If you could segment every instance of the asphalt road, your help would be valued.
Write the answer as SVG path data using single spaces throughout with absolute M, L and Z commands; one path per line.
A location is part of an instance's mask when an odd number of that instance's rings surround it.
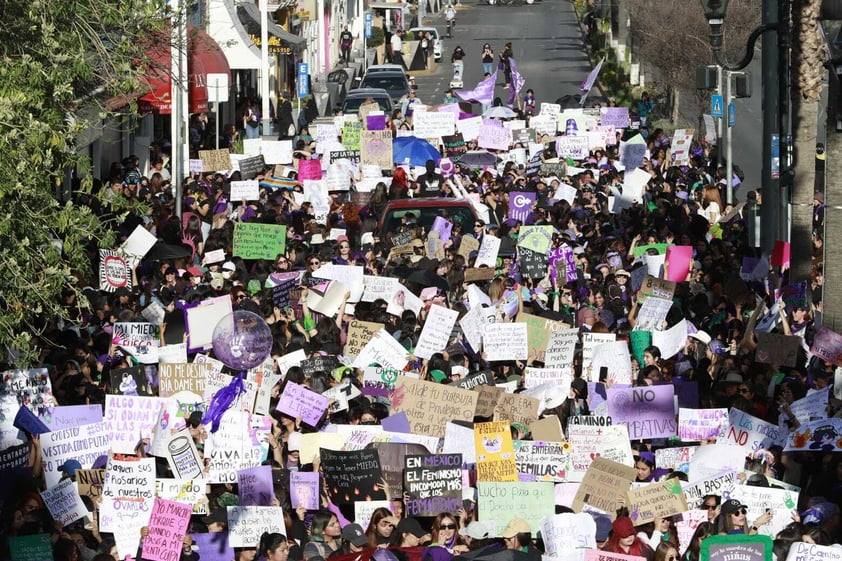
M 543 0 L 532 5 L 512 6 L 487 4 L 472 0 L 462 3 L 457 13 L 457 22 L 453 38 L 444 38 L 443 60 L 434 71 L 416 76 L 419 99 L 428 104 L 441 103 L 452 76 L 450 56 L 458 44 L 466 51 L 464 78 L 464 88 L 472 88 L 482 79 L 483 71 L 480 55 L 484 42 L 490 43 L 496 55 L 511 40 L 519 70 L 526 80 L 522 94 L 528 88 L 533 88 L 538 102 L 554 102 L 561 97 L 579 95 L 579 86 L 591 70 L 590 62 L 584 51 L 581 32 L 571 3 L 567 0 Z M 745 181 L 735 192 L 738 200 L 743 200 L 747 191 L 760 186 L 761 170 L 762 129 L 760 53 L 759 48 L 749 69 L 752 79 L 752 97 L 735 100 L 737 123 L 733 130 L 733 160 L 745 172 Z M 446 30 L 444 13 L 428 16 L 428 21 L 438 28 L 443 37 Z M 504 78 L 498 75 L 495 95 L 506 101 L 509 92 L 503 89 Z M 587 102 L 603 101 L 598 90 L 593 88 Z M 475 112 L 479 112 L 479 106 L 475 104 Z
M 466 51 L 464 77 L 464 88 L 472 88 L 484 77 L 480 54 L 484 43 L 488 42 L 496 54 L 502 51 L 506 42 L 511 42 L 518 69 L 526 81 L 522 93 L 530 87 L 534 90 L 539 107 L 541 102 L 554 102 L 562 96 L 578 94 L 580 85 L 592 68 L 583 49 L 581 35 L 572 5 L 568 0 L 546 0 L 529 5 L 515 6 L 499 5 L 491 6 L 471 0 L 463 3 L 458 10 L 454 38 L 444 38 L 443 59 L 434 72 L 416 77 L 419 98 L 426 104 L 440 104 L 452 76 L 450 56 L 458 44 Z M 443 36 L 446 31 L 446 23 L 443 13 L 427 17 Z M 495 94 L 505 102 L 509 92 L 503 89 L 504 79 L 499 75 Z M 599 92 L 594 89 L 588 101 L 599 101 Z

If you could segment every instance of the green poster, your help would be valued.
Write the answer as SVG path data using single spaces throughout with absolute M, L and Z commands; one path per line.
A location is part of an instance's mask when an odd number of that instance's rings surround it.
M 9 537 L 9 542 L 11 561 L 53 561 L 53 556 L 51 538 L 50 534 L 34 534 L 36 535 L 19 536 Z
M 278 254 L 285 252 L 286 232 L 286 226 L 274 224 L 263 224 L 244 222 L 239 222 L 235 225 L 233 244 L 233 255 L 248 259 L 261 259 L 274 260 Z

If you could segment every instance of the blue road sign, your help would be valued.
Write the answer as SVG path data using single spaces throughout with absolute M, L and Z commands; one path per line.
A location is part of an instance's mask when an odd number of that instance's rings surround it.
M 297 70 L 297 94 L 299 98 L 303 98 L 309 95 L 309 65 L 305 62 L 299 62 Z
M 365 14 L 364 21 L 364 30 L 365 38 L 368 39 L 372 37 L 373 23 L 373 16 L 370 12 Z
M 711 116 L 721 118 L 723 117 L 723 95 L 712 95 L 711 100 Z
M 730 102 L 728 106 L 728 127 L 732 127 L 736 125 L 736 108 L 734 102 Z

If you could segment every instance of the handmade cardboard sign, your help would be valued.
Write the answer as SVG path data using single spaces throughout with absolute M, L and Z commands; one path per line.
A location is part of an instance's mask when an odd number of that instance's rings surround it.
M 477 468 L 477 481 L 518 481 L 518 474 L 509 421 L 496 421 L 484 423 L 475 423 L 474 428 L 475 448 Z
M 392 413 L 406 411 L 413 433 L 432 436 L 443 437 L 446 423 L 454 420 L 473 421 L 479 396 L 477 392 L 414 379 L 401 375 L 396 383 L 392 399 Z
M 685 512 L 688 508 L 680 482 L 676 477 L 632 489 L 628 490 L 628 501 L 630 516 L 634 524 L 644 524 L 658 518 L 664 518 Z
M 607 514 L 614 520 L 616 511 L 621 504 L 621 498 L 625 496 L 637 475 L 637 469 L 600 457 L 594 458 L 583 479 L 576 494 L 572 507 L 576 511 L 581 511 L 585 504 L 598 509 Z

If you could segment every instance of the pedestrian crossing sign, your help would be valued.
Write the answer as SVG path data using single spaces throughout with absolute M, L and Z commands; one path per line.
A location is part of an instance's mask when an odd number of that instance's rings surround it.
M 711 100 L 711 116 L 716 117 L 723 118 L 723 95 L 712 95 Z

